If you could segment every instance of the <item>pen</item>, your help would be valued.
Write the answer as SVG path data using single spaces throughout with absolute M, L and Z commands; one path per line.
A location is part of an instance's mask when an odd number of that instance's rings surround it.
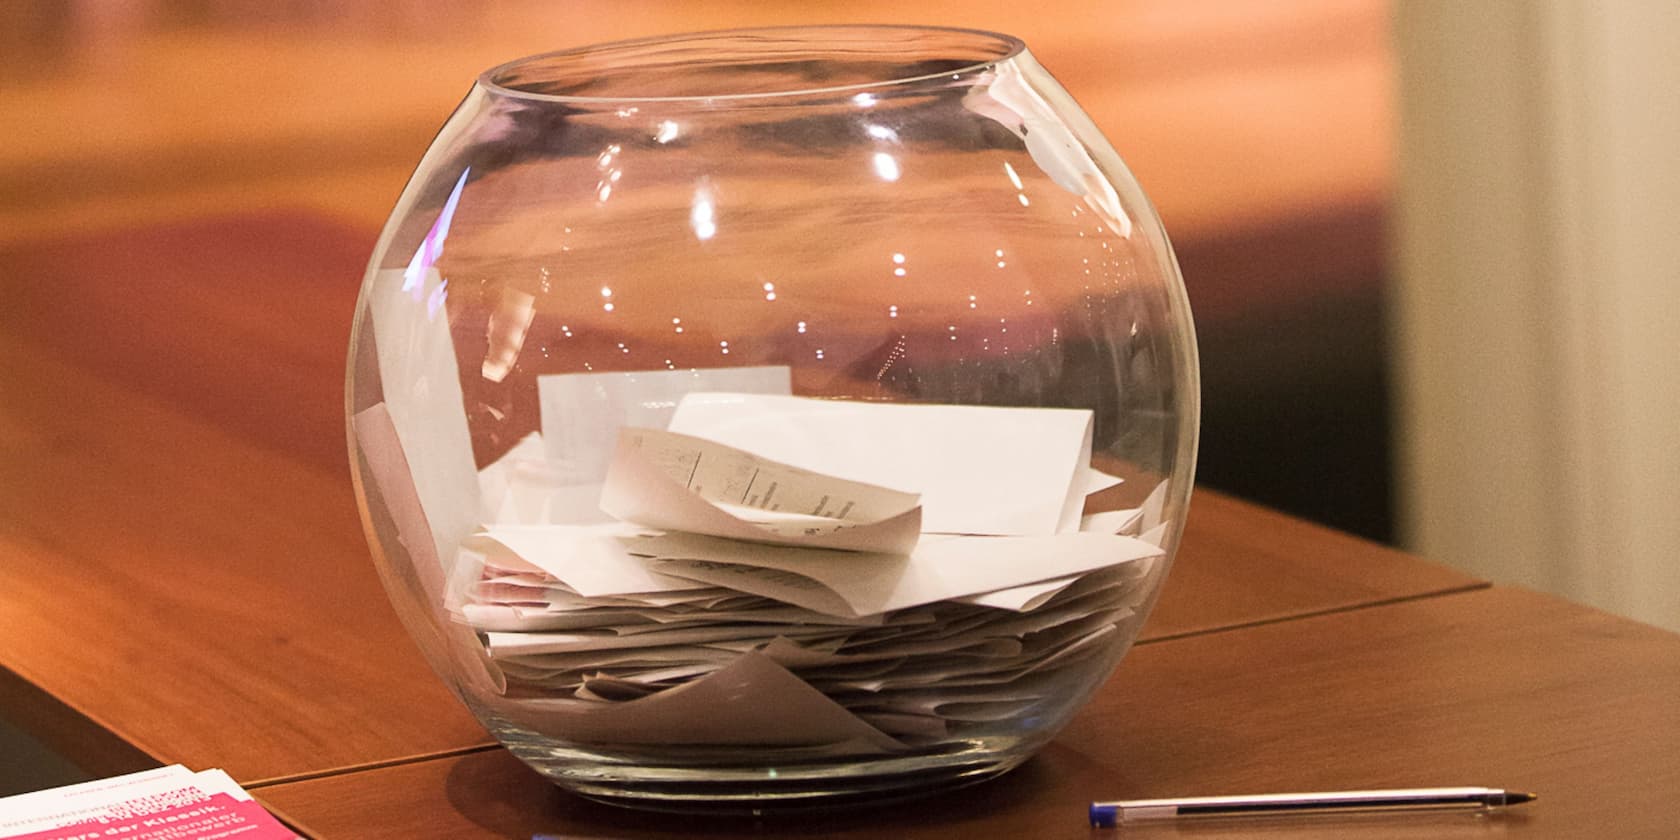
M 1089 813 L 1091 825 L 1095 827 L 1112 827 L 1139 822 L 1198 817 L 1416 810 L 1455 808 L 1493 809 L 1535 800 L 1534 794 L 1482 787 L 1444 787 L 1433 788 L 1199 797 L 1101 802 L 1092 802 Z

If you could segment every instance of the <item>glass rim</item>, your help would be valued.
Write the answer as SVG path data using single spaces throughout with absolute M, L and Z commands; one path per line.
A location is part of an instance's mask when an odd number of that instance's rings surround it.
M 971 74 L 1024 54 L 1026 43 L 1016 36 L 980 29 L 908 24 L 822 24 L 718 29 L 617 40 L 523 56 L 489 68 L 478 75 L 477 85 L 507 98 L 588 106 L 660 103 L 684 104 L 781 100 L 854 93 L 902 86 L 930 80 Z M 581 61 L 617 51 L 648 58 L 644 50 L 692 47 L 739 38 L 781 38 L 784 44 L 808 42 L 812 54 L 837 43 L 835 36 L 843 33 L 957 36 L 964 45 L 988 50 L 983 59 L 953 59 L 955 66 L 937 71 L 858 82 L 735 93 L 699 94 L 601 95 L 539 92 L 506 83 L 512 73 L 547 61 Z M 940 59 L 937 52 L 920 57 Z

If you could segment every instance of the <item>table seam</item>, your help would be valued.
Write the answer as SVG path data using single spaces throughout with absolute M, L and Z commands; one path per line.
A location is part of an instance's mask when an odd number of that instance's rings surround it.
M 398 766 L 501 749 L 501 744 L 492 742 L 406 756 L 402 756 L 350 765 L 260 779 L 241 783 L 245 789 L 252 790 L 281 785 Z
M 1255 620 L 1213 628 L 1185 631 L 1137 641 L 1134 647 L 1181 640 L 1319 617 L 1349 613 L 1411 602 L 1429 600 L 1491 589 L 1495 585 L 1488 581 L 1478 581 L 1452 587 L 1358 603 Z

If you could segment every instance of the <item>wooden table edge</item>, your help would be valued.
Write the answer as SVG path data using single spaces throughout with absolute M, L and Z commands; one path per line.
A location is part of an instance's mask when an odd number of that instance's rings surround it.
M 26 673 L 10 664 L 0 663 L 0 707 L 8 721 L 84 770 L 97 776 L 114 776 L 163 766 L 164 760 L 153 750 L 122 733 L 119 727 L 98 715 L 48 691 Z

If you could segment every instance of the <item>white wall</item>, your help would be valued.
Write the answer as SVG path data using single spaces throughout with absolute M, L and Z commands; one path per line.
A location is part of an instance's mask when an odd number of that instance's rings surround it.
M 1398 0 L 1395 15 L 1400 74 L 1400 184 L 1395 230 L 1398 272 L 1391 308 L 1397 366 L 1401 531 L 1409 548 L 1498 581 L 1528 585 L 1680 631 L 1680 48 L 1680 4 L 1659 0 L 1480 0 L 1473 2 Z

